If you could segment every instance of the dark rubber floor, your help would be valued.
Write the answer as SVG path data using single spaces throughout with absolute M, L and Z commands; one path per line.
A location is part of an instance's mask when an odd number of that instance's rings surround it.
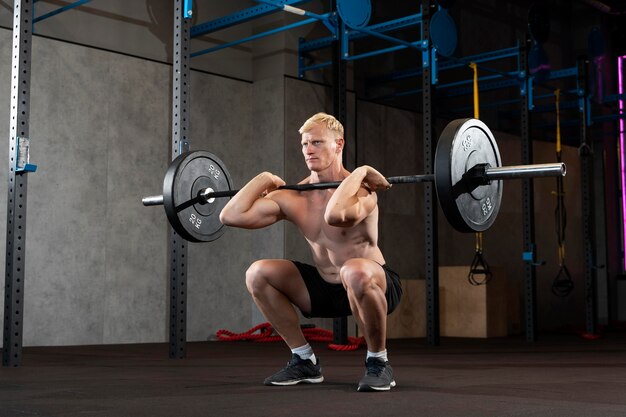
M 440 346 L 430 348 L 424 340 L 391 340 L 387 346 L 398 386 L 389 393 L 359 393 L 354 390 L 364 370 L 365 351 L 345 352 L 329 351 L 323 343 L 312 344 L 322 364 L 325 380 L 322 384 L 285 387 L 267 387 L 262 384 L 263 379 L 285 365 L 291 354 L 282 343 L 222 342 L 188 343 L 186 359 L 169 360 L 166 344 L 25 348 L 22 366 L 14 368 L 0 367 L 0 416 L 95 416 L 182 416 L 290 416 L 376 416 L 534 417 L 538 416 L 561 417 L 626 417 L 626 334 L 616 333 L 591 342 L 574 335 L 545 335 L 532 344 L 520 338 L 488 339 L 442 339 Z

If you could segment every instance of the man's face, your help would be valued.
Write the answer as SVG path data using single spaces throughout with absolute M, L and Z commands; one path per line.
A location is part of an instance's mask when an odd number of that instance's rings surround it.
M 336 159 L 341 152 L 340 139 L 335 139 L 335 135 L 322 125 L 315 125 L 311 130 L 302 134 L 301 144 L 305 162 L 309 170 L 319 172 L 329 167 Z

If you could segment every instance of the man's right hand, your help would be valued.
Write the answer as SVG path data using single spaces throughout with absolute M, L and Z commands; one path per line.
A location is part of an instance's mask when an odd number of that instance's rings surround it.
M 220 213 L 220 220 L 223 224 L 235 227 L 239 227 L 253 229 L 264 227 L 274 223 L 284 218 L 281 208 L 277 203 L 270 198 L 263 198 L 268 194 L 275 190 L 280 186 L 286 184 L 281 178 L 269 172 L 262 172 L 255 177 L 233 196 Z
M 380 172 L 368 165 L 364 165 L 356 169 L 364 170 L 364 174 L 363 183 L 367 186 L 369 190 L 374 192 L 380 190 L 385 190 L 391 188 L 391 184 L 387 180 Z
M 269 172 L 263 172 L 256 177 L 260 177 L 260 180 L 267 185 L 265 189 L 260 195 L 265 196 L 273 191 L 286 184 L 284 180 L 278 176 Z

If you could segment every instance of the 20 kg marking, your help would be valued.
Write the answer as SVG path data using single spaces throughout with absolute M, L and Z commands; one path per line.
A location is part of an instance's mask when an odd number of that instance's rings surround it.
M 485 201 L 483 203 L 481 207 L 483 215 L 483 216 L 487 216 L 493 209 L 493 205 L 490 199 L 490 197 L 487 197 Z
M 209 173 L 217 180 L 218 180 L 221 174 L 221 171 L 217 168 L 214 165 L 210 164 L 209 169 Z
M 202 223 L 202 219 L 198 218 L 195 214 L 192 213 L 190 216 L 189 220 L 192 225 L 194 225 L 195 228 L 200 229 Z

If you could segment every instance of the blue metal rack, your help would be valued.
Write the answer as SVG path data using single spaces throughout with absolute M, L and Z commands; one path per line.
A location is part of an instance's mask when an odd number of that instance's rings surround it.
M 295 6 L 312 0 L 278 0 L 269 4 L 263 4 L 245 9 L 241 11 L 193 26 L 190 31 L 191 39 L 210 33 L 218 31 L 271 14 L 281 11 L 280 6 Z M 312 24 L 322 20 L 332 33 L 335 27 L 331 22 L 334 13 L 328 13 L 321 15 L 309 13 L 309 18 L 292 24 L 280 27 L 210 48 L 199 51 L 193 52 L 190 57 L 195 57 L 244 43 L 259 39 L 296 28 L 302 26 Z
M 33 19 L 33 24 L 44 20 L 64 12 L 75 8 L 91 1 L 92 0 L 79 0 L 59 8 L 53 11 L 40 16 Z M 33 3 L 36 3 L 40 0 L 33 0 Z

